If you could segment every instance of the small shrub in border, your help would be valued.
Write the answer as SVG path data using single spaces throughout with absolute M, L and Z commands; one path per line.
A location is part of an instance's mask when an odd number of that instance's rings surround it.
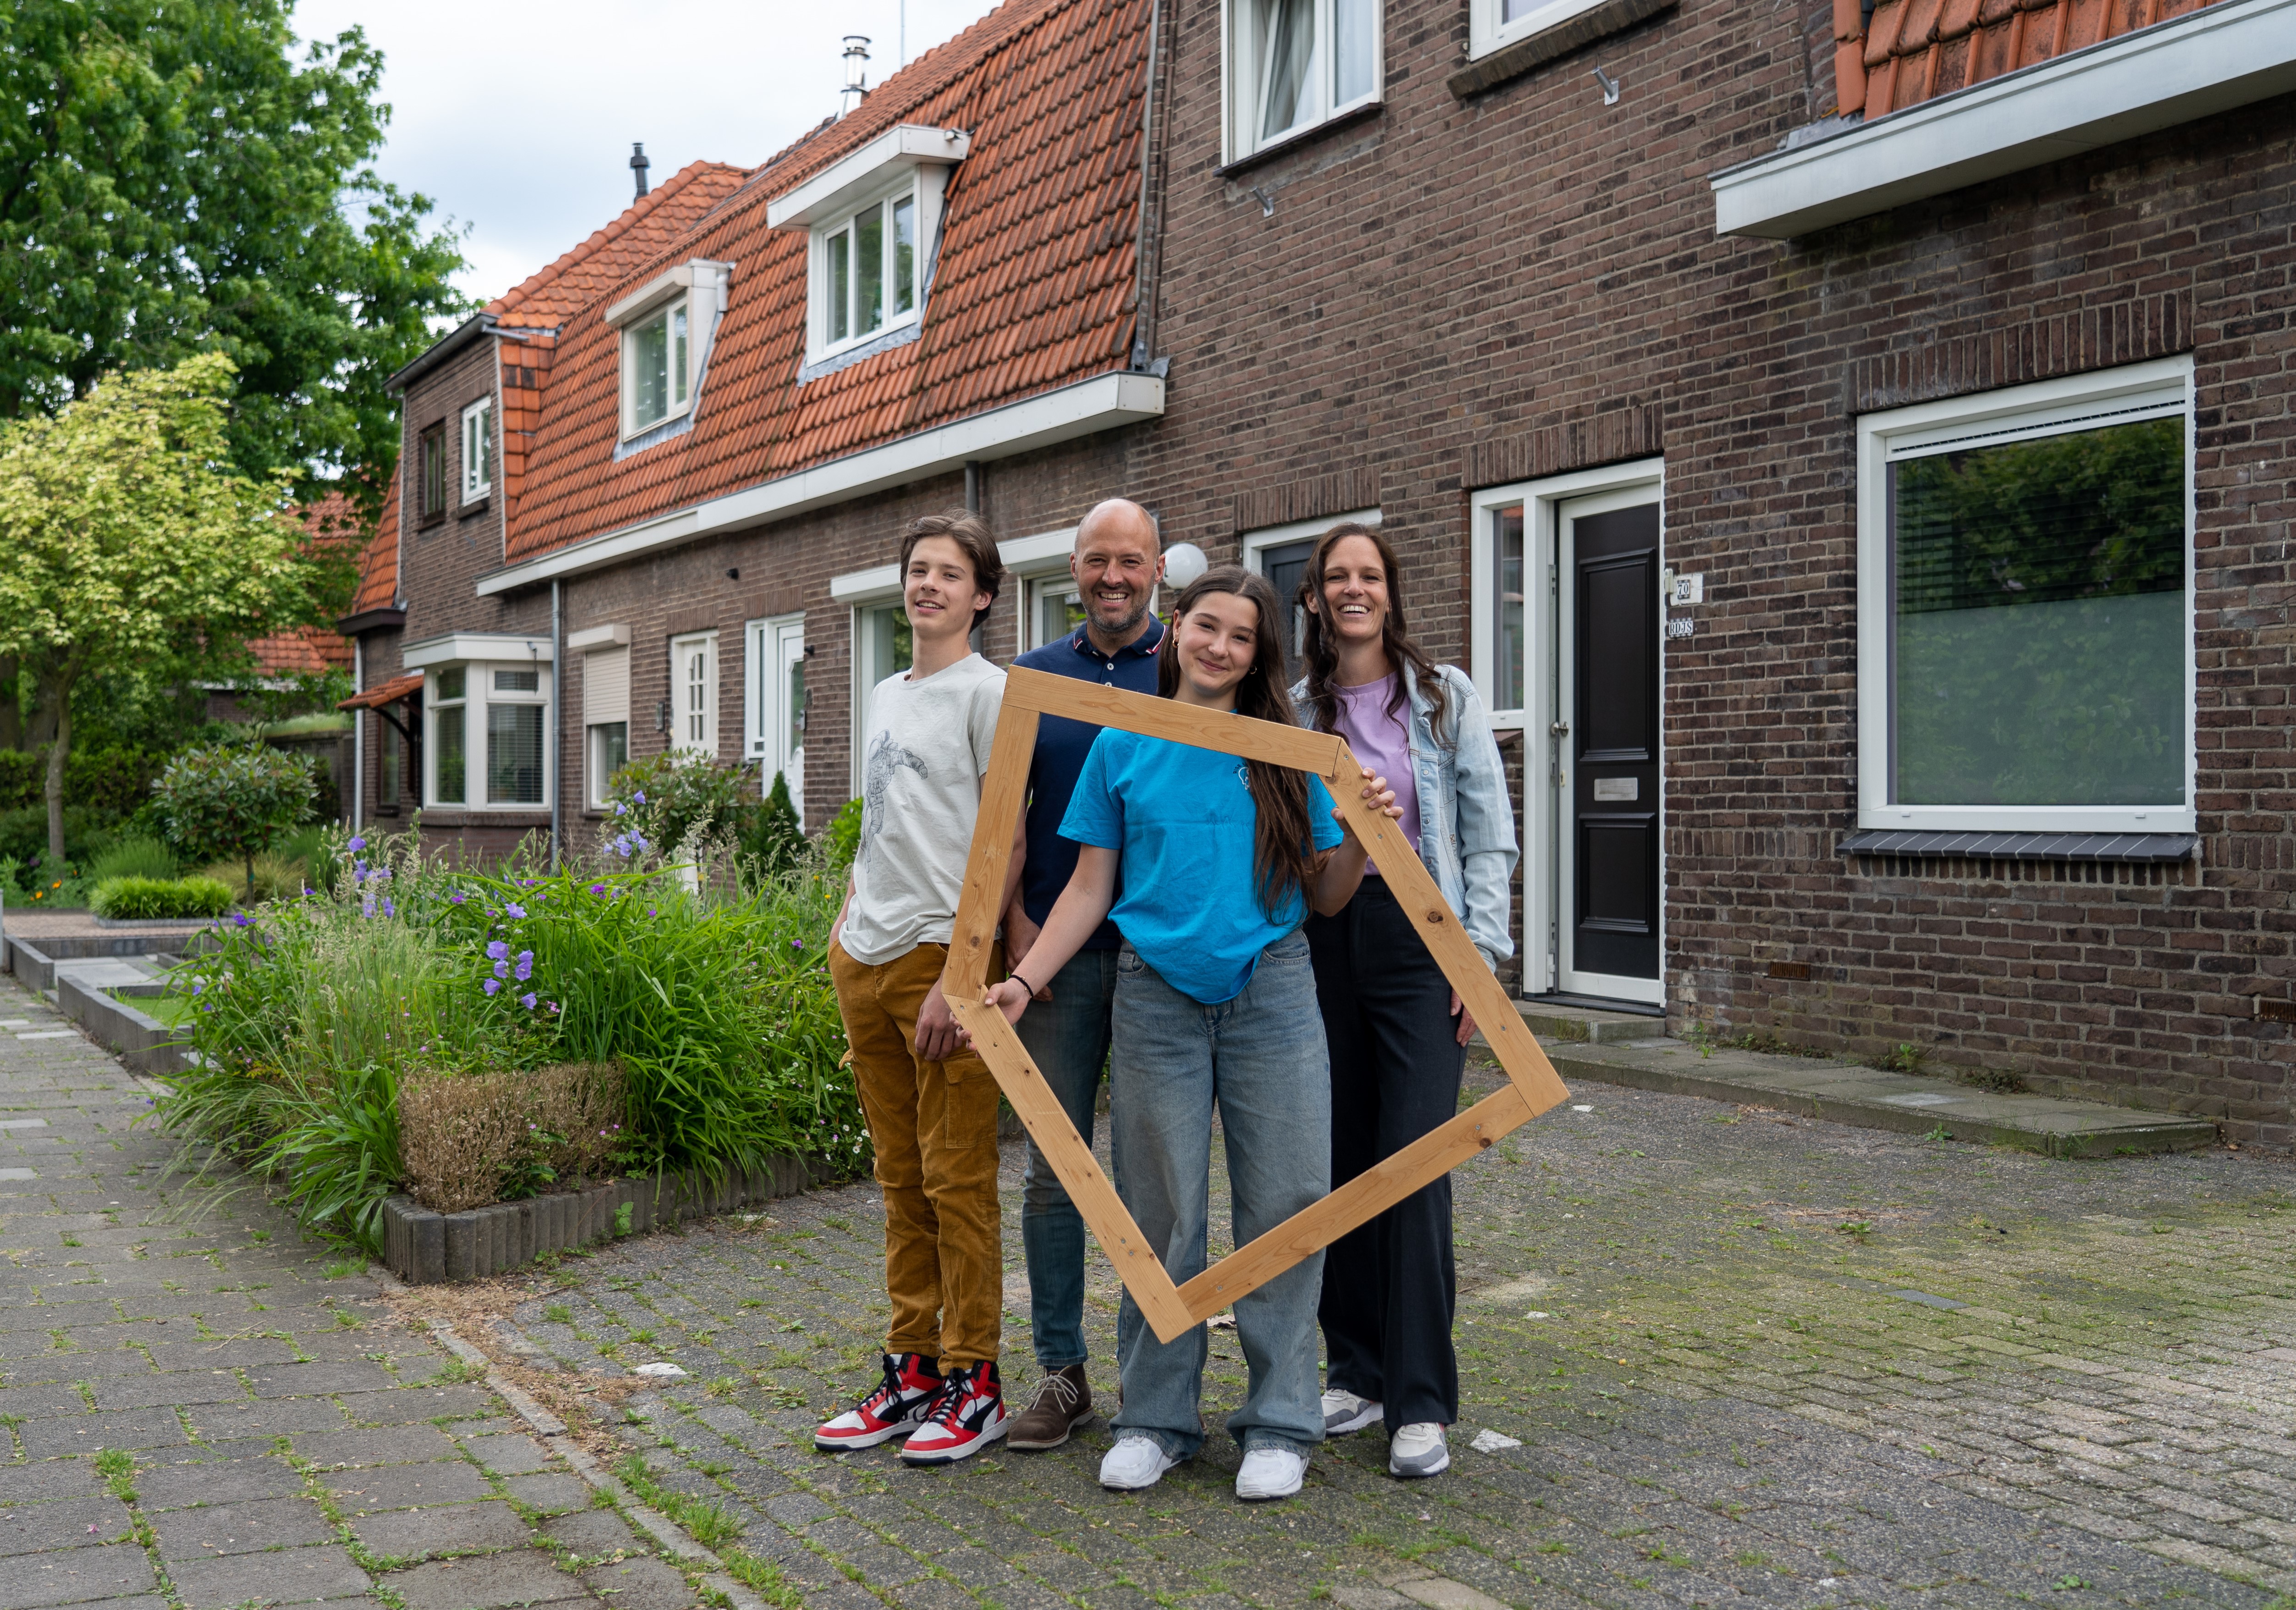
M 90 898 L 90 908 L 97 916 L 113 920 L 183 920 L 220 917 L 230 910 L 234 894 L 229 886 L 212 878 L 197 876 L 176 879 L 160 879 L 139 876 L 116 876 L 99 881 Z

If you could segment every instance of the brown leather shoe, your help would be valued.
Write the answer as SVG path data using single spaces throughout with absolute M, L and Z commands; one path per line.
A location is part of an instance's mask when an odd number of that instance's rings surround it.
M 1045 1450 L 1064 1444 L 1075 1428 L 1092 1418 L 1094 1412 L 1088 1382 L 1083 1364 L 1067 1366 L 1043 1377 L 1032 1392 L 1029 1404 L 1012 1422 L 1005 1439 L 1009 1447 L 1021 1450 Z

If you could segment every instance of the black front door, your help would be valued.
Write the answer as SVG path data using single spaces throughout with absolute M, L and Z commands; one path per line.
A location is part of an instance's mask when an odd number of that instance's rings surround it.
M 1298 599 L 1299 588 L 1315 546 L 1315 539 L 1307 539 L 1263 549 L 1260 554 L 1261 572 L 1274 590 L 1283 619 L 1290 624 L 1284 645 L 1286 685 L 1304 674 L 1304 663 L 1300 657 L 1303 649 L 1306 611 Z
M 1569 786 L 1571 809 L 1572 893 L 1570 973 L 1654 981 L 1660 974 L 1659 507 L 1653 503 L 1579 516 L 1572 522 L 1573 702 Z

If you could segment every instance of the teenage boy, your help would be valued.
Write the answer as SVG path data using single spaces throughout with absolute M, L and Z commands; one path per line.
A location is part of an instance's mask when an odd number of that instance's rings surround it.
M 1152 695 L 1157 692 L 1157 653 L 1166 629 L 1148 611 L 1163 568 L 1159 531 L 1152 517 L 1135 502 L 1112 498 L 1094 507 L 1080 523 L 1070 563 L 1085 619 L 1077 628 L 1015 661 L 1021 666 Z M 1024 1185 L 1022 1239 L 1031 1292 L 1032 1342 L 1043 1376 L 1008 1433 L 1009 1446 L 1023 1450 L 1056 1448 L 1094 1414 L 1082 1327 L 1085 1239 L 1082 1220 L 1032 1138 Z M 1104 921 L 1092 939 L 1050 978 L 1018 1025 L 1019 1037 L 1088 1146 L 1093 1137 L 1097 1092 L 1108 1056 L 1120 934 Z M 1076 867 L 1079 846 L 1059 834 L 1074 786 L 1100 727 L 1047 716 L 1040 720 L 1032 761 L 1024 866 L 1018 891 L 1004 914 L 1007 960 L 1018 967 Z
M 1004 685 L 1004 674 L 970 648 L 969 637 L 997 597 L 1004 573 L 992 535 L 978 516 L 955 512 L 913 521 L 903 537 L 898 562 L 914 652 L 911 669 L 884 679 L 870 693 L 864 727 L 863 821 L 845 905 L 832 935 L 829 959 L 882 1190 L 890 1323 L 880 1384 L 854 1408 L 818 1428 L 816 1447 L 837 1451 L 906 1437 L 901 1458 L 919 1466 L 959 1461 L 1004 1434 L 1008 1426 L 997 1369 L 1002 1293 L 999 1210 L 996 1193 L 998 1088 L 979 1056 L 963 1048 L 940 985 Z

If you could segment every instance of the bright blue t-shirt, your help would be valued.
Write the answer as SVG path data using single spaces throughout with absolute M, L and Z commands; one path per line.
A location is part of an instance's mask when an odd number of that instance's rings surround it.
M 1257 811 L 1244 761 L 1234 756 L 1126 732 L 1102 730 L 1086 758 L 1061 829 L 1063 838 L 1121 853 L 1121 894 L 1111 916 L 1127 941 L 1175 990 L 1205 1005 L 1219 1004 L 1241 994 L 1251 979 L 1259 951 L 1304 921 L 1306 902 L 1296 892 L 1273 919 L 1260 906 L 1255 854 Z M 1308 776 L 1308 806 L 1314 848 L 1335 848 L 1342 838 L 1332 798 L 1319 777 Z

